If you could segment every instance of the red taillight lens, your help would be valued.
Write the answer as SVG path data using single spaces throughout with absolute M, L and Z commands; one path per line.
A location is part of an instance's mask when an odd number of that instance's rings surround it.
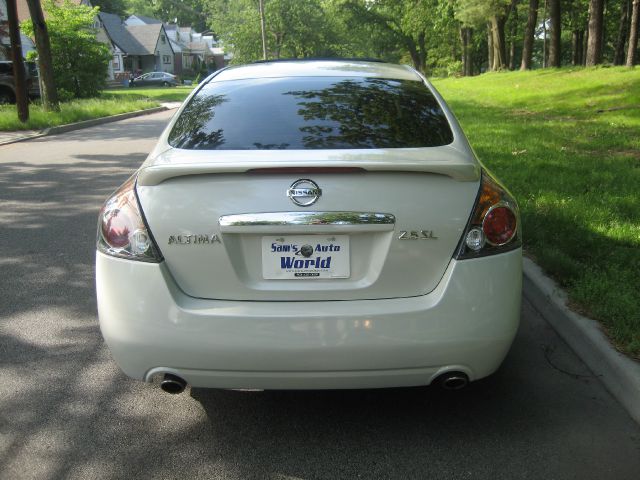
M 497 246 L 502 246 L 509 242 L 515 235 L 517 231 L 517 219 L 516 215 L 510 207 L 498 204 L 490 209 L 485 216 L 482 226 L 482 229 L 488 242 L 492 245 Z
M 130 243 L 129 238 L 131 233 L 135 230 L 134 221 L 128 213 L 126 209 L 121 209 L 117 208 L 105 213 L 102 223 L 102 234 L 104 239 L 108 245 L 114 248 L 124 248 Z
M 98 250 L 109 255 L 136 260 L 151 262 L 156 262 L 162 259 L 146 227 L 137 200 L 135 192 L 135 180 L 133 176 L 119 188 L 105 203 L 100 213 L 98 231 L 97 246 Z
M 457 259 L 472 258 L 499 253 L 521 246 L 519 214 L 517 204 L 509 192 L 483 169 L 480 190 L 472 213 L 455 257 Z

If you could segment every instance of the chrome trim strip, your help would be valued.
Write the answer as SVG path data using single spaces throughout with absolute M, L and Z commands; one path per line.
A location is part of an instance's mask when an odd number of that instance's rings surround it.
M 395 225 L 395 216 L 390 214 L 365 212 L 348 212 L 340 211 L 338 212 L 284 212 L 262 213 L 254 213 L 227 215 L 219 217 L 219 226 L 226 227 L 265 226 L 292 226 L 337 225 Z

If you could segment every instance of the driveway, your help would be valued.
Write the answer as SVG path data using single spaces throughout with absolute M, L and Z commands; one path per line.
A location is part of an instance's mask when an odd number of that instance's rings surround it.
M 314 392 L 251 392 L 192 390 L 172 397 L 155 386 L 131 380 L 118 371 L 103 343 L 98 329 L 94 288 L 94 241 L 98 211 L 102 202 L 142 161 L 173 112 L 164 112 L 64 134 L 0 147 L 0 479 L 116 478 L 325 479 L 349 478 L 538 479 L 640 479 L 640 429 L 529 304 L 523 303 L 521 328 L 514 345 L 499 373 L 460 392 L 446 392 L 433 388 Z

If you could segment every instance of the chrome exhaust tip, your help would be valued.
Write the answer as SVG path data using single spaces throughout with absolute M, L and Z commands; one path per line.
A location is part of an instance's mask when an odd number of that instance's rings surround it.
M 166 372 L 160 385 L 161 389 L 166 392 L 172 394 L 178 394 L 182 393 L 185 389 L 187 384 L 185 380 L 175 375 Z
M 460 390 L 464 388 L 468 385 L 469 381 L 468 377 L 465 373 L 461 372 L 447 372 L 438 377 L 438 383 L 443 389 L 448 390 Z

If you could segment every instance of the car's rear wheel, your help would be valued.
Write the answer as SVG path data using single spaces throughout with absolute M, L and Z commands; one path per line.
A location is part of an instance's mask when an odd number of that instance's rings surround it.
M 0 88 L 0 105 L 5 104 L 12 104 L 16 101 L 14 93 L 10 90 L 6 88 L 2 88 L 1 90 Z
M 168 82 L 164 81 L 162 85 L 165 87 L 169 87 L 170 85 Z

